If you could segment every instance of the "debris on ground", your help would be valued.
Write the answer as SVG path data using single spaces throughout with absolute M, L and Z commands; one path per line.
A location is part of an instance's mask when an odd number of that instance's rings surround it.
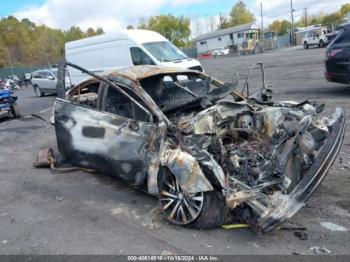
M 63 201 L 64 199 L 64 197 L 62 196 L 56 196 L 56 200 L 59 201 Z
M 225 229 L 232 229 L 247 228 L 251 226 L 247 224 L 228 224 L 226 225 L 222 225 L 222 228 Z
M 316 254 L 320 254 L 325 253 L 330 254 L 331 252 L 331 251 L 327 249 L 327 248 L 323 246 L 323 247 L 316 246 L 312 246 L 311 248 L 310 246 L 310 250 L 311 250 Z
M 304 227 L 283 227 L 281 228 L 280 229 L 280 230 L 291 231 L 303 231 L 308 230 Z
M 303 240 L 307 240 L 308 238 L 308 234 L 305 232 L 301 231 L 298 231 L 294 232 L 294 235 L 300 239 Z
M 325 228 L 331 231 L 339 231 L 343 232 L 348 231 L 348 229 L 344 227 L 331 222 L 322 222 L 319 224 Z

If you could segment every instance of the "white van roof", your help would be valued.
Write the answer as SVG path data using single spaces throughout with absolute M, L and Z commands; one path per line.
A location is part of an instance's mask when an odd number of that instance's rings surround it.
M 134 29 L 129 29 L 131 30 L 126 30 L 115 32 L 108 33 L 101 35 L 86 38 L 74 41 L 68 42 L 64 45 L 66 49 L 71 49 L 78 48 L 84 46 L 97 44 L 103 42 L 107 42 L 115 40 L 125 40 L 129 39 L 134 41 L 140 44 L 149 42 L 153 42 L 168 41 L 165 37 L 156 32 L 148 30 Z

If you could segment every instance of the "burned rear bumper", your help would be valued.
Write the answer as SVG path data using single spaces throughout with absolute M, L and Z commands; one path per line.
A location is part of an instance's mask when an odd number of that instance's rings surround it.
M 327 174 L 331 166 L 335 160 L 340 150 L 344 138 L 345 128 L 345 113 L 343 109 L 337 108 L 331 119 L 331 123 L 329 126 L 330 131 L 331 131 L 329 136 L 315 161 L 305 174 L 301 180 L 291 193 L 283 196 L 281 204 L 268 213 L 258 219 L 257 223 L 254 223 L 254 229 L 259 232 L 265 233 L 271 231 L 280 225 L 282 222 L 291 217 L 302 208 L 305 203 L 320 184 Z

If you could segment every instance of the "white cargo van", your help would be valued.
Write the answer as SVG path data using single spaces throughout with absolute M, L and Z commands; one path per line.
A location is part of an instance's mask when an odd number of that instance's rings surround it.
M 98 74 L 104 73 L 108 73 L 116 69 L 128 67 L 135 65 L 151 64 L 152 65 L 174 67 L 187 68 L 200 71 L 203 71 L 201 64 L 196 60 L 188 57 L 180 50 L 160 34 L 152 31 L 133 29 L 91 37 L 75 41 L 69 42 L 65 44 L 65 56 L 67 61 L 74 63 Z M 74 69 L 69 69 L 72 84 L 76 84 L 87 78 L 87 76 Z

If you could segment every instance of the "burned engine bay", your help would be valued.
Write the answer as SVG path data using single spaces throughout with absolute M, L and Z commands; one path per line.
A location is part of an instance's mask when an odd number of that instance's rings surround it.
M 308 168 L 315 156 L 314 152 L 320 148 L 328 135 L 327 125 L 320 120 L 317 124 L 312 122 L 312 118 L 316 115 L 316 108 L 307 103 L 298 107 L 289 108 L 285 107 L 254 108 L 247 104 L 220 103 L 218 106 L 190 119 L 190 128 L 185 126 L 184 131 L 198 135 L 205 135 L 210 142 L 205 143 L 203 148 L 213 155 L 215 160 L 236 179 L 245 183 L 248 187 L 266 189 L 276 186 L 283 191 L 289 188 L 298 181 L 301 171 Z M 183 128 L 185 119 L 180 119 L 179 125 Z M 308 114 L 304 115 L 307 109 Z
M 105 79 L 73 64 L 68 64 L 94 77 L 64 94 L 64 67 L 66 63 L 60 64 L 58 88 L 59 94 L 55 107 L 55 124 L 58 147 L 63 156 L 74 165 L 120 176 L 134 186 L 145 187 L 148 193 L 158 195 L 162 211 L 166 219 L 173 224 L 193 226 L 199 228 L 213 228 L 221 225 L 227 213 L 246 221 L 256 232 L 269 232 L 296 213 L 304 204 L 324 178 L 340 150 L 345 130 L 344 109 L 336 108 L 333 114 L 327 117 L 322 116 L 324 105 L 313 102 L 272 102 L 270 92 L 266 87 L 264 71 L 262 88 L 254 94 L 245 96 L 234 89 L 237 83 L 225 84 L 202 73 L 188 70 L 142 66 L 112 73 Z M 82 89 L 91 101 L 87 105 L 80 93 Z M 220 88 L 209 91 L 209 87 L 213 84 Z M 173 80 L 163 81 L 169 74 Z M 97 79 L 105 84 L 96 84 Z M 176 79 L 180 75 L 184 81 Z
M 271 230 L 266 226 L 256 222 L 272 215 L 278 221 L 281 209 L 293 204 L 285 218 L 291 216 L 304 205 L 302 200 L 290 198 L 291 193 L 307 174 L 307 170 L 311 167 L 320 154 L 320 149 L 329 137 L 332 126 L 342 114 L 342 110 L 338 107 L 334 114 L 329 118 L 317 116 L 324 110 L 324 105 L 319 105 L 306 101 L 300 104 L 287 102 L 265 105 L 247 101 L 242 103 L 232 102 L 220 102 L 216 105 L 195 115 L 191 113 L 178 119 L 177 124 L 180 129 L 211 155 L 227 175 L 226 187 L 222 190 L 225 200 L 226 206 L 231 209 L 238 207 L 250 206 L 251 212 L 243 212 L 245 220 L 252 225 L 255 230 L 264 232 Z

